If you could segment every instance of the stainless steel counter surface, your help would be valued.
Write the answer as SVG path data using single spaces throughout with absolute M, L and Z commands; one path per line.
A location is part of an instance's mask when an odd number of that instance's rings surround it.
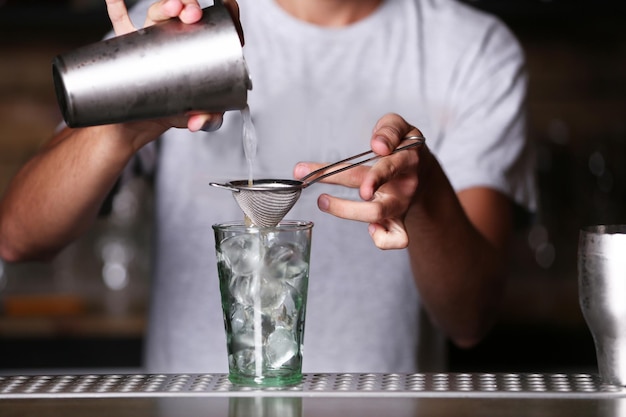
M 626 416 L 626 392 L 624 388 L 604 384 L 594 374 L 547 374 L 430 373 L 426 374 L 306 374 L 301 385 L 279 389 L 253 389 L 233 386 L 224 374 L 170 374 L 30 375 L 0 376 L 0 416 L 44 417 L 49 416 L 97 416 L 222 417 L 278 416 L 283 417 L 327 417 L 490 416 L 616 416 Z

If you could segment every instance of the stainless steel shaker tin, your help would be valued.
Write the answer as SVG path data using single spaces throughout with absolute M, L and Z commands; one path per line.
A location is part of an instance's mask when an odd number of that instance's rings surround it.
M 580 232 L 578 250 L 578 274 L 579 304 L 585 320 L 593 337 L 596 351 L 598 370 L 604 382 L 612 384 L 626 386 L 626 225 L 602 225 L 583 228 Z
M 203 9 L 202 21 L 192 24 L 185 24 L 176 18 L 127 34 L 85 46 L 56 57 L 53 61 L 53 76 L 57 99 L 66 123 L 71 127 L 91 126 L 143 119 L 150 119 L 182 114 L 192 111 L 220 112 L 245 108 L 247 101 L 247 92 L 252 86 L 237 31 L 229 12 L 220 0 L 215 0 L 214 5 Z

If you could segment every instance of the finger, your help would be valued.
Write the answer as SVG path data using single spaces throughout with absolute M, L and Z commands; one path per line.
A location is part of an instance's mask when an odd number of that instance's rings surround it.
M 106 0 L 107 13 L 117 36 L 132 32 L 136 30 L 129 16 L 124 0 Z
M 417 172 L 418 162 L 419 164 L 418 147 L 397 152 L 379 159 L 364 176 L 360 185 L 360 197 L 365 200 L 370 200 L 379 187 L 386 183 L 391 181 L 395 178 L 411 173 Z
M 387 217 L 384 212 L 385 204 L 365 202 L 358 202 L 336 198 L 323 193 L 318 199 L 318 205 L 321 210 L 340 218 L 370 223 L 368 230 L 376 246 L 382 249 L 401 249 L 407 247 L 409 239 L 403 222 L 396 217 Z
M 194 23 L 201 19 L 202 11 L 197 1 L 195 0 L 162 0 L 153 4 L 148 10 L 145 26 L 149 26 L 162 21 L 177 17 L 184 23 Z
M 194 23 L 200 20 L 202 16 L 202 10 L 199 5 L 197 0 L 182 0 L 184 5 L 183 9 L 180 14 L 179 17 L 182 22 L 187 24 Z
M 187 126 L 190 131 L 195 132 L 201 130 L 206 132 L 210 132 L 218 130 L 221 126 L 223 122 L 223 115 L 215 113 L 205 113 L 192 115 L 188 118 Z
M 401 144 L 405 137 L 410 136 L 422 136 L 422 133 L 418 129 L 411 125 L 398 114 L 390 113 L 380 118 L 376 124 L 373 130 L 371 142 L 371 147 L 374 152 L 381 155 L 388 155 Z
M 383 196 L 375 201 L 366 202 L 349 200 L 338 198 L 327 194 L 323 194 L 318 197 L 318 206 L 322 211 L 343 219 L 359 221 L 369 223 L 377 223 L 389 218 L 401 215 L 398 208 L 402 206 L 396 204 L 388 198 Z
M 330 176 L 320 180 L 320 182 L 331 184 L 341 185 L 352 188 L 358 188 L 360 185 L 367 171 L 370 169 L 369 166 L 358 166 L 343 172 L 331 175 Z M 308 175 L 314 171 L 322 168 L 329 164 L 325 164 L 310 162 L 299 162 L 294 168 L 294 178 L 301 179 Z M 319 174 L 312 176 L 310 180 L 317 178 L 327 173 L 330 173 L 349 165 L 348 163 L 331 168 L 327 171 L 321 171 Z
M 178 16 L 182 10 L 183 6 L 182 1 L 178 0 L 161 0 L 151 5 L 148 10 L 144 26 L 150 26 L 156 23 L 167 20 L 174 17 Z
M 386 250 L 397 249 L 403 249 L 407 247 L 409 242 L 408 234 L 402 222 L 398 220 L 390 220 L 382 224 L 369 224 L 368 231 L 374 243 L 378 248 Z

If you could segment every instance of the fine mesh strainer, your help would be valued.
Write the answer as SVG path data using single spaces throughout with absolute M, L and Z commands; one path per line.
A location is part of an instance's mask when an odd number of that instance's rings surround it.
M 380 158 L 382 155 L 376 155 L 328 172 L 327 170 L 356 159 L 364 157 L 375 152 L 370 150 L 333 163 L 311 172 L 300 180 L 278 179 L 264 179 L 254 180 L 251 185 L 249 180 L 237 180 L 223 184 L 210 182 L 211 186 L 230 190 L 237 203 L 246 216 L 258 227 L 272 227 L 278 224 L 291 209 L 297 201 L 303 189 L 316 182 L 327 177 Z M 411 140 L 412 143 L 396 148 L 392 153 L 416 147 L 422 145 L 426 140 L 421 136 L 409 136 L 404 140 Z

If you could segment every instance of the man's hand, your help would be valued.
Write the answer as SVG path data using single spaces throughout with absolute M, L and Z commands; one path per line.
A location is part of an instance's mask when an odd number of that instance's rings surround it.
M 401 117 L 395 114 L 389 114 L 380 119 L 374 129 L 371 141 L 371 147 L 374 152 L 385 157 L 380 159 L 372 166 L 359 166 L 338 174 L 330 176 L 320 182 L 336 184 L 358 189 L 363 201 L 351 201 L 323 194 L 318 199 L 318 205 L 321 210 L 341 218 L 369 223 L 369 232 L 376 246 L 382 249 L 400 249 L 408 246 L 408 236 L 404 223 L 405 216 L 418 191 L 421 146 L 390 155 L 404 140 L 408 136 L 423 136 L 418 129 L 410 125 Z M 325 165 L 320 163 L 299 163 L 294 170 L 295 178 L 301 178 L 310 172 Z
M 198 22 L 202 16 L 202 10 L 197 0 L 160 0 L 150 6 L 144 23 L 145 27 L 174 18 L 179 18 L 183 23 L 190 24 Z M 193 132 L 201 130 L 210 131 L 216 130 L 222 125 L 223 113 L 198 113 L 192 112 L 187 114 L 165 119 L 157 122 L 167 128 L 172 127 L 187 128 Z M 108 14 L 116 35 L 123 35 L 137 30 L 130 18 L 124 0 L 106 0 Z M 239 8 L 235 0 L 224 0 L 224 4 L 228 9 L 235 23 L 242 45 L 244 41 L 242 28 L 239 19 Z

